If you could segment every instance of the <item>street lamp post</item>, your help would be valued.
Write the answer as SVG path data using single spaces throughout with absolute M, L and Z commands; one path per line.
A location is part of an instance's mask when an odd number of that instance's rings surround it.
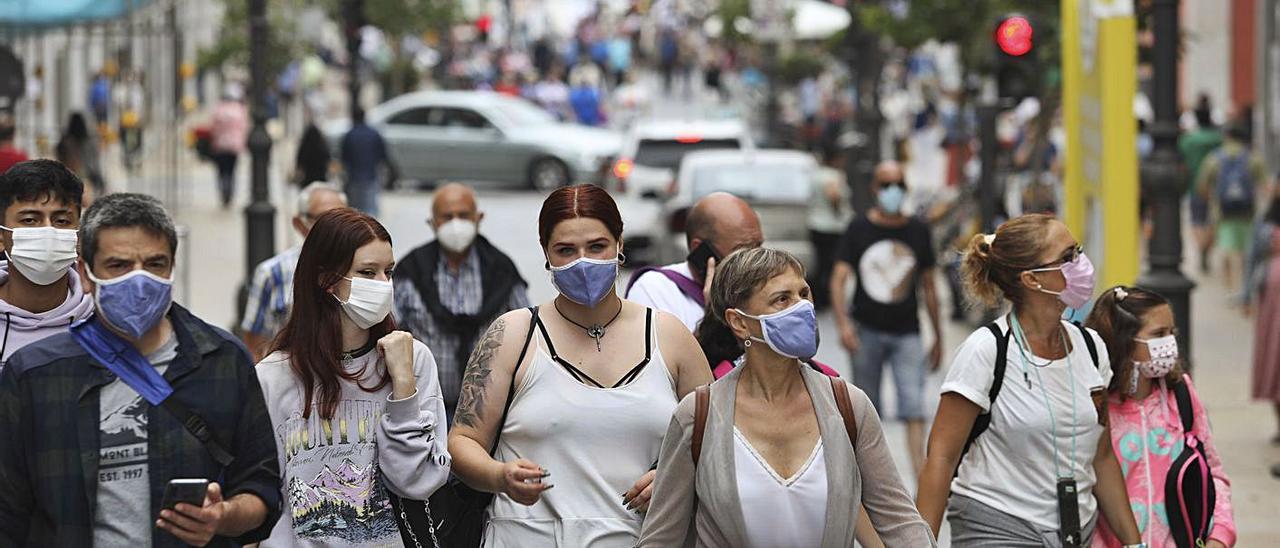
M 266 128 L 266 101 L 267 69 L 266 65 L 268 32 L 265 10 L 265 0 L 249 0 L 251 96 L 253 125 L 248 141 L 252 161 L 251 182 L 252 195 L 250 204 L 245 208 L 246 226 L 246 281 L 250 280 L 255 266 L 274 255 L 274 219 L 275 209 L 269 200 L 268 175 L 269 160 L 272 143 Z
M 1177 51 L 1179 39 L 1178 0 L 1153 0 L 1154 33 L 1153 78 L 1155 119 L 1151 131 L 1154 142 L 1153 151 L 1141 167 L 1142 192 L 1152 207 L 1154 230 L 1148 249 L 1148 268 L 1137 281 L 1140 286 L 1157 292 L 1169 299 L 1174 312 L 1179 341 L 1186 366 L 1190 369 L 1191 361 L 1190 292 L 1196 285 L 1180 271 L 1183 251 L 1180 207 L 1185 173 L 1176 144 L 1179 131 L 1177 123 Z
M 846 32 L 846 53 L 849 57 L 849 67 L 853 75 L 853 83 L 856 100 L 853 115 L 854 130 L 863 136 L 850 150 L 846 160 L 846 175 L 852 194 L 852 205 L 860 215 L 872 207 L 874 199 L 871 193 L 870 184 L 876 166 L 882 158 L 881 141 L 881 130 L 883 118 L 879 108 L 879 86 L 884 63 L 883 54 L 880 48 L 880 38 L 861 24 L 859 7 L 861 3 L 849 1 L 848 6 L 852 20 Z

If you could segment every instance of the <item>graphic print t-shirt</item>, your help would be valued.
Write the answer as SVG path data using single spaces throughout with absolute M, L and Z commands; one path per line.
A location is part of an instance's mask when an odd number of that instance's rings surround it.
M 94 547 L 151 547 L 151 535 L 155 516 L 151 515 L 148 457 L 148 423 L 147 412 L 150 406 L 135 390 L 118 378 L 102 388 L 99 396 L 100 416 L 98 485 L 94 521 Z M 145 357 L 162 375 L 177 354 L 177 339 L 172 335 L 162 346 Z
M 919 331 L 917 287 L 920 273 L 936 264 L 928 225 L 912 217 L 905 225 L 898 227 L 877 226 L 864 216 L 850 223 L 838 249 L 838 259 L 853 266 L 856 276 L 856 286 L 852 306 L 852 317 L 861 325 L 885 332 L 897 334 L 914 333 Z

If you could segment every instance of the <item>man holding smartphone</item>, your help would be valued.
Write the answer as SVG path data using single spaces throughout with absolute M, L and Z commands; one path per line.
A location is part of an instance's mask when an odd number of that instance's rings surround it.
M 258 381 L 245 348 L 229 334 L 198 319 L 170 299 L 177 240 L 173 222 L 158 201 L 148 196 L 122 193 L 103 197 L 85 212 L 79 231 L 81 256 L 77 265 L 84 291 L 94 296 L 95 315 L 13 355 L 0 376 L 0 546 L 233 546 L 264 540 L 281 514 L 280 478 L 272 429 Z M 168 505 L 162 496 L 175 478 L 210 482 L 203 492 L 187 492 L 177 504 Z
M 645 267 L 633 273 L 626 294 L 628 300 L 673 314 L 693 332 L 703 317 L 706 292 L 714 275 L 714 262 L 739 249 L 760 247 L 763 243 L 763 234 L 758 215 L 744 200 L 724 192 L 716 192 L 703 197 L 689 211 L 686 223 L 686 241 L 690 252 L 686 261 L 661 267 Z

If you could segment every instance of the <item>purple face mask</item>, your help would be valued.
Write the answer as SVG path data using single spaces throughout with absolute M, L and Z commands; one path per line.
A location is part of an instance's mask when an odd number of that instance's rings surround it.
M 161 278 L 145 270 L 135 270 L 127 274 L 103 281 L 89 272 L 88 276 L 97 286 L 94 296 L 97 313 L 107 324 L 118 331 L 135 339 L 140 338 L 154 327 L 169 311 L 172 300 L 172 280 Z
M 1075 309 L 1081 309 L 1085 307 L 1093 295 L 1095 284 L 1095 270 L 1093 264 L 1086 254 L 1081 251 L 1074 260 L 1062 264 L 1058 266 L 1035 269 L 1030 272 L 1042 272 L 1058 270 L 1062 272 L 1066 285 L 1062 291 L 1055 291 L 1039 288 L 1041 292 L 1058 296 L 1059 300 L 1069 307 Z
M 617 258 L 604 260 L 582 257 L 566 265 L 550 268 L 552 284 L 563 296 L 576 303 L 593 308 L 613 290 L 618 273 L 619 264 Z

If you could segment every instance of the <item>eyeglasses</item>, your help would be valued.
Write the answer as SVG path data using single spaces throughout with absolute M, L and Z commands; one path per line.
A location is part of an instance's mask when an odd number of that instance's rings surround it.
M 1074 262 L 1080 255 L 1084 253 L 1083 245 L 1077 245 L 1074 247 L 1069 249 L 1057 260 L 1034 267 L 1029 270 L 1042 270 L 1051 268 L 1055 268 L 1067 263 Z

